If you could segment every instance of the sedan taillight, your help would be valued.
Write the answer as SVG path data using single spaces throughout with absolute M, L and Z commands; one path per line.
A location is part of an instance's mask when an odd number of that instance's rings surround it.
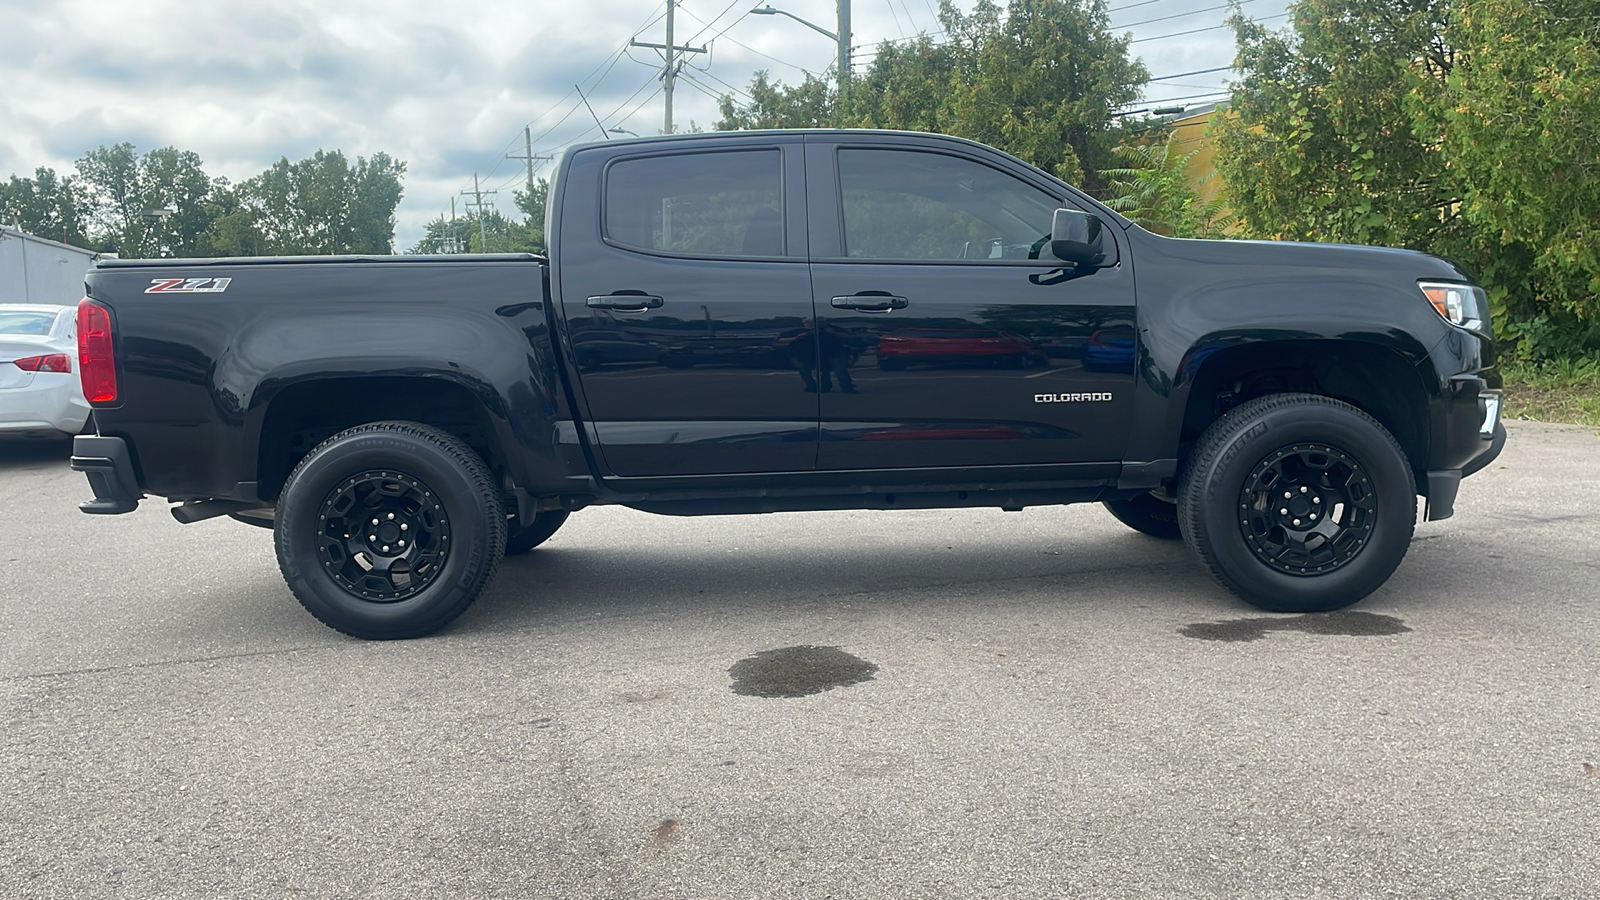
M 45 372 L 68 373 L 72 371 L 70 354 L 51 354 L 14 360 L 14 364 L 25 371 L 34 372 Z
M 118 390 L 113 351 L 112 331 L 109 310 L 86 298 L 79 303 L 77 315 L 77 329 L 80 370 L 84 396 L 89 402 L 99 404 L 117 402 Z

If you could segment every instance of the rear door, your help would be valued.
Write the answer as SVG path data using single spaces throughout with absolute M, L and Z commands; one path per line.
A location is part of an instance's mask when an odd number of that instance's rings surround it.
M 912 146 L 904 139 L 818 137 L 807 145 L 813 284 L 822 353 L 819 469 L 957 467 L 1074 464 L 1085 478 L 1116 469 L 1126 445 L 1134 382 L 1134 288 L 1131 267 L 1119 266 L 1079 275 L 1064 270 L 1047 249 L 1053 211 L 1077 202 L 1058 186 L 1000 156 L 956 144 Z
M 678 139 L 580 151 L 565 173 L 556 269 L 565 320 L 568 357 L 578 375 L 579 399 L 607 469 L 623 477 L 811 471 L 816 455 L 817 394 L 806 390 L 813 313 L 805 230 L 803 144 L 800 136 L 764 136 L 747 140 L 719 140 L 713 149 Z

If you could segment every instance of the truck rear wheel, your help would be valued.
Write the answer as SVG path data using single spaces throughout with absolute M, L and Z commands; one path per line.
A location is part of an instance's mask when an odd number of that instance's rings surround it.
M 496 484 L 483 460 L 460 440 L 436 428 L 412 422 L 376 422 L 352 428 L 327 439 L 299 462 L 285 483 L 275 517 L 274 541 L 281 570 L 293 594 L 310 613 L 330 627 L 357 638 L 381 640 L 421 637 L 447 626 L 475 600 L 497 569 L 505 546 L 506 522 Z
M 529 525 L 511 528 L 506 539 L 505 555 L 510 556 L 524 554 L 548 540 L 566 521 L 570 513 L 565 510 L 548 510 L 535 514 Z
M 1250 401 L 1228 412 L 1211 425 L 1197 443 L 1179 491 L 1178 520 L 1185 539 L 1216 578 L 1243 599 L 1261 609 L 1280 612 L 1318 612 L 1341 608 L 1359 601 L 1383 584 L 1400 564 L 1408 548 L 1416 517 L 1415 481 L 1406 456 L 1389 432 L 1360 409 L 1331 398 L 1306 394 L 1277 394 Z

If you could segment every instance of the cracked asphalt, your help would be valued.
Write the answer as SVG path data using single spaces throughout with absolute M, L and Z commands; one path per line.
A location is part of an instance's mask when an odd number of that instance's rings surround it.
M 0 445 L 0 894 L 8 898 L 114 897 L 915 898 L 1163 897 L 1436 898 L 1594 897 L 1600 880 L 1600 439 L 1592 429 L 1513 422 L 1504 456 L 1463 485 L 1454 519 L 1420 525 L 1407 561 L 1385 588 L 1352 610 L 1326 617 L 1264 616 L 1212 583 L 1185 548 L 1132 533 L 1095 505 L 1001 511 L 904 511 L 668 519 L 611 507 L 582 510 L 547 546 L 505 564 L 490 591 L 445 634 L 383 645 L 343 638 L 303 613 L 281 582 L 266 531 L 223 519 L 182 527 L 154 500 L 129 516 L 92 518 L 75 511 L 88 486 L 65 466 L 65 446 Z

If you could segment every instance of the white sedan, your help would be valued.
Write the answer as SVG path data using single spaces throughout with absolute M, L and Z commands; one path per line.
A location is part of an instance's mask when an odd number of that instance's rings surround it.
M 84 397 L 76 370 L 76 310 L 72 307 L 20 304 L 0 304 L 0 435 L 48 436 L 75 435 L 84 429 L 90 409 Z

